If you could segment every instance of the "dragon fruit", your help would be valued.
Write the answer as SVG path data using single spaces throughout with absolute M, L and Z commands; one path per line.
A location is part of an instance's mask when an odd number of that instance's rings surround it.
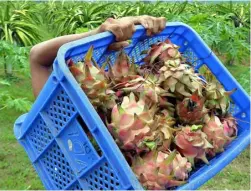
M 171 108 L 174 106 L 164 102 L 165 98 L 166 97 L 174 97 L 174 95 L 168 92 L 160 87 L 156 84 L 157 80 L 157 79 L 155 76 L 151 75 L 149 75 L 147 79 L 142 78 L 138 78 L 134 80 L 129 81 L 126 85 L 125 83 L 125 87 L 121 87 L 121 89 L 120 90 L 124 92 L 132 92 L 138 94 L 143 94 L 145 98 L 145 100 L 148 105 L 151 104 L 158 104 L 161 106 L 168 108 L 174 112 L 174 109 Z
M 175 123 L 175 121 L 173 117 L 170 114 L 168 110 L 162 110 L 160 113 L 156 113 L 154 119 L 155 124 L 152 124 L 151 128 L 151 132 L 152 132 L 150 136 L 146 136 L 144 140 L 146 145 L 152 150 L 155 149 L 165 152 L 166 151 L 170 148 L 170 144 L 171 144 L 173 137 L 173 133 L 177 130 L 173 128 Z
M 150 127 L 154 122 L 153 118 L 156 111 L 156 107 L 148 108 L 145 104 L 144 100 L 140 98 L 137 102 L 135 96 L 132 92 L 129 97 L 125 96 L 120 106 L 116 105 L 113 107 L 111 117 L 111 123 L 107 125 L 109 129 L 112 133 L 121 143 L 121 147 L 125 150 L 135 150 L 138 152 L 144 150 L 142 142 L 143 142 L 144 137 L 151 134 Z
M 136 67 L 133 60 L 130 64 L 130 60 L 129 58 L 123 50 L 121 50 L 118 54 L 118 56 L 113 66 L 111 64 L 109 58 L 107 61 L 109 67 L 108 76 L 111 81 L 114 85 L 120 85 L 120 83 L 127 83 L 131 80 L 139 78 L 143 78 L 138 74 Z
M 204 98 L 199 97 L 197 90 L 195 93 L 194 92 L 190 98 L 185 98 L 183 101 L 178 103 L 176 107 L 177 115 L 178 115 L 180 120 L 185 123 L 188 124 L 199 124 L 203 122 L 205 114 L 209 111 L 204 107 Z
M 147 55 L 145 59 L 146 64 L 143 65 L 142 68 L 152 68 L 156 70 L 158 75 L 159 73 L 159 78 L 158 82 L 163 89 L 168 90 L 172 93 L 178 94 L 182 96 L 190 96 L 194 91 L 198 90 L 201 95 L 201 93 L 203 88 L 203 84 L 201 80 L 198 76 L 190 66 L 184 63 L 182 56 L 178 50 L 178 46 L 170 42 L 170 40 L 166 40 L 165 42 L 160 42 L 152 46 Z
M 96 65 L 96 66 L 93 65 L 91 60 L 93 51 L 93 47 L 90 47 L 85 57 L 84 62 L 79 62 L 75 65 L 71 59 L 68 63 L 68 65 L 69 69 L 79 84 L 90 100 L 90 101 L 95 108 L 97 108 L 104 105 L 108 108 L 113 108 L 116 103 L 115 102 L 116 97 L 115 96 L 113 91 L 109 89 L 106 76 L 105 75 L 104 67 L 100 68 Z
M 211 115 L 208 120 L 204 126 L 202 130 L 207 136 L 208 141 L 213 145 L 213 148 L 208 149 L 207 151 L 209 155 L 214 156 L 215 156 L 216 153 L 219 153 L 224 151 L 224 147 L 234 138 L 231 137 L 236 136 L 237 131 L 236 122 L 232 117 L 229 117 L 223 120 L 223 124 L 217 116 Z
M 201 96 L 202 94 L 203 84 L 201 80 L 196 73 L 194 73 L 193 69 L 189 66 L 185 64 L 172 64 L 168 63 L 167 65 L 165 62 L 165 66 L 163 66 L 160 70 L 160 75 L 159 80 L 160 86 L 164 88 L 162 89 L 168 90 L 172 93 L 177 93 L 175 94 L 187 97 L 192 95 L 191 94 L 197 90 Z
M 228 110 L 230 105 L 230 101 L 229 96 L 235 92 L 237 90 L 235 89 L 231 90 L 233 91 L 225 91 L 223 87 L 218 83 L 214 82 L 216 83 L 209 83 L 206 88 L 206 100 L 205 105 L 208 109 L 212 110 L 216 110 L 217 109 L 221 111 L 220 115 L 224 115 L 226 114 Z
M 179 51 L 178 52 L 179 47 L 171 42 L 171 41 L 167 39 L 166 41 L 157 43 L 152 45 L 150 49 L 147 51 L 147 55 L 144 59 L 146 66 L 152 67 L 152 64 L 158 62 L 158 65 L 160 65 L 167 61 L 169 63 L 173 63 L 171 64 L 177 63 L 175 64 L 180 64 L 182 60 L 182 57 Z
M 235 118 L 229 114 L 227 116 L 221 119 L 223 124 L 224 134 L 228 137 L 233 137 L 237 136 L 238 129 L 237 128 L 237 122 Z
M 194 165 L 194 159 L 201 159 L 203 162 L 208 163 L 208 161 L 206 157 L 206 149 L 213 148 L 213 147 L 207 140 L 207 135 L 199 129 L 202 128 L 202 125 L 193 125 L 192 127 L 188 126 L 182 127 L 180 131 L 176 133 L 176 135 L 174 141 L 177 147 L 178 147 L 178 151 L 183 155 L 188 158 L 192 165 Z
M 174 186 L 178 186 L 184 184 L 186 179 L 188 178 L 188 174 L 191 170 L 191 165 L 184 156 L 183 158 L 179 153 L 174 152 L 168 153 L 152 151 L 148 153 L 143 157 L 137 157 L 134 161 L 132 168 L 141 183 L 146 189 L 155 190 L 161 190 L 169 188 Z
M 120 97 L 129 95 L 130 91 L 137 95 L 142 94 L 142 93 L 148 96 L 149 100 L 154 101 L 152 102 L 156 103 L 158 99 L 158 92 L 166 92 L 163 90 L 159 90 L 161 89 L 158 87 L 151 88 L 151 83 L 148 78 L 147 80 L 138 74 L 138 71 L 135 64 L 134 63 L 133 59 L 132 59 L 131 63 L 129 58 L 122 49 L 119 53 L 114 65 L 112 66 L 109 60 L 107 61 L 109 66 L 108 76 L 110 81 L 113 86 L 112 85 L 112 90 L 116 92 L 115 94 Z

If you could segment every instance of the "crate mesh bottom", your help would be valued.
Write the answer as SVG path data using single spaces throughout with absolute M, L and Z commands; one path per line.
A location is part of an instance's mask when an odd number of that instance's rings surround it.
M 81 186 L 80 185 L 78 181 L 77 183 L 76 183 L 67 190 L 82 190 Z
M 74 173 L 71 169 L 64 155 L 61 151 L 60 147 L 55 143 L 54 143 L 50 149 L 44 155 L 42 159 L 41 159 L 45 166 L 48 173 L 53 181 L 53 182 L 58 189 L 62 189 L 66 187 L 70 183 L 74 180 Z
M 49 129 L 46 125 L 44 121 L 40 118 L 42 117 L 38 117 L 38 118 L 34 124 L 33 128 L 29 131 L 28 137 L 36 153 L 39 154 L 43 151 L 46 146 L 50 143 L 53 138 L 53 137 L 50 130 Z
M 236 104 L 232 103 L 231 103 L 229 108 L 229 112 L 233 114 L 234 115 L 240 112 L 241 110 L 240 109 Z
M 83 180 L 88 184 L 88 188 L 91 190 L 114 190 L 119 189 L 120 184 L 119 181 L 108 162 L 104 162 L 104 163 L 87 175 L 85 177 Z

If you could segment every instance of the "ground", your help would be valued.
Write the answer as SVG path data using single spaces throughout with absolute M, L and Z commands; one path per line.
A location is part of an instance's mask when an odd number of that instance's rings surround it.
M 21 146 L 17 142 L 13 134 L 13 125 L 15 120 L 23 113 L 17 112 L 11 109 L 5 109 L 0 111 L 0 156 L 0 190 L 9 189 L 21 190 L 32 189 L 32 190 L 39 189 L 44 189 L 44 188 L 39 178 L 35 172 L 26 154 Z M 203 185 L 200 189 L 205 190 L 250 190 L 250 152 L 248 148 L 229 165 L 217 175 L 209 181 Z M 12 82 L 12 86 L 4 88 L 10 90 L 11 94 L 17 97 L 22 97 L 26 96 L 29 100 L 33 101 L 30 79 L 27 77 L 19 77 L 19 81 Z M 238 81 L 242 84 L 246 91 L 250 91 L 250 79 L 249 81 L 250 73 L 249 66 L 230 66 L 229 69 Z

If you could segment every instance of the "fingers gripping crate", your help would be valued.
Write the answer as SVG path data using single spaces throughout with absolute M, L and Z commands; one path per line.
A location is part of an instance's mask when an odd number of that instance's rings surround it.
M 108 45 L 114 42 L 114 37 L 111 33 L 107 32 L 66 44 L 60 48 L 56 59 L 53 66 L 54 70 L 42 91 L 28 114 L 22 116 L 16 121 L 14 129 L 15 136 L 26 151 L 33 165 L 41 179 L 46 189 L 97 190 L 122 190 L 143 189 L 105 126 L 86 96 L 66 66 L 66 60 L 71 58 L 75 61 L 82 60 L 85 54 L 92 44 L 94 47 L 94 58 L 100 66 L 109 55 L 113 63 L 116 56 L 116 52 L 111 52 L 107 50 Z M 231 97 L 234 102 L 231 106 L 231 110 L 238 119 L 239 127 L 238 137 L 227 147 L 225 152 L 218 155 L 214 158 L 210 160 L 210 164 L 202 166 L 193 172 L 187 184 L 177 188 L 183 190 L 196 189 L 216 174 L 229 163 L 248 146 L 250 137 L 250 101 L 249 97 L 238 83 L 231 75 L 194 30 L 182 23 L 169 23 L 163 32 L 152 37 L 147 37 L 143 26 L 138 26 L 131 43 L 125 50 L 131 58 L 133 56 L 137 64 L 141 64 L 142 57 L 141 52 L 149 48 L 150 45 L 159 41 L 163 41 L 169 38 L 174 43 L 180 46 L 180 51 L 184 53 L 188 60 L 192 62 L 197 70 L 205 64 L 228 91 L 236 87 L 238 89 Z M 94 137 L 99 148 L 93 145 L 88 138 L 90 134 Z

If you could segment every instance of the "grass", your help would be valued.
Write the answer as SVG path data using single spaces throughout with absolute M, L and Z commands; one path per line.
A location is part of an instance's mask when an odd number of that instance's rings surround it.
M 0 146 L 0 190 L 7 189 L 25 190 L 28 189 L 43 189 L 42 183 L 39 178 L 36 174 L 27 156 L 22 147 L 18 144 L 16 139 L 13 133 L 13 127 L 14 121 L 23 113 L 15 111 L 11 109 L 5 109 L 0 112 Z M 12 85 L 9 87 L 4 87 L 3 89 L 10 92 L 13 96 L 18 97 L 27 97 L 32 102 L 33 98 L 30 79 L 22 77 L 16 82 L 12 82 Z
M 224 169 L 200 188 L 202 190 L 250 190 L 250 148 L 248 148 L 231 163 Z
M 0 111 L 0 156 L 0 190 L 10 189 L 21 190 L 25 190 L 29 189 L 33 190 L 40 189 L 44 189 L 44 188 L 41 182 L 22 147 L 18 144 L 13 134 L 13 125 L 15 121 L 22 113 L 9 109 Z M 229 165 L 213 178 L 203 185 L 200 189 L 205 190 L 243 190 L 250 190 L 250 153 L 249 149 L 247 149 Z M 11 87 L 0 87 L 1 89 L 6 90 L 16 97 L 26 97 L 33 102 L 33 98 L 30 79 L 27 77 L 20 77 L 18 81 L 12 83 Z M 230 71 L 243 86 L 248 91 L 250 91 L 250 83 L 249 79 L 250 73 L 248 66 L 232 66 L 228 67 Z
M 238 81 L 247 92 L 250 92 L 250 67 L 245 65 L 240 65 L 242 66 L 236 65 L 232 65 L 234 66 L 229 66 L 227 67 L 228 69 L 232 74 Z

